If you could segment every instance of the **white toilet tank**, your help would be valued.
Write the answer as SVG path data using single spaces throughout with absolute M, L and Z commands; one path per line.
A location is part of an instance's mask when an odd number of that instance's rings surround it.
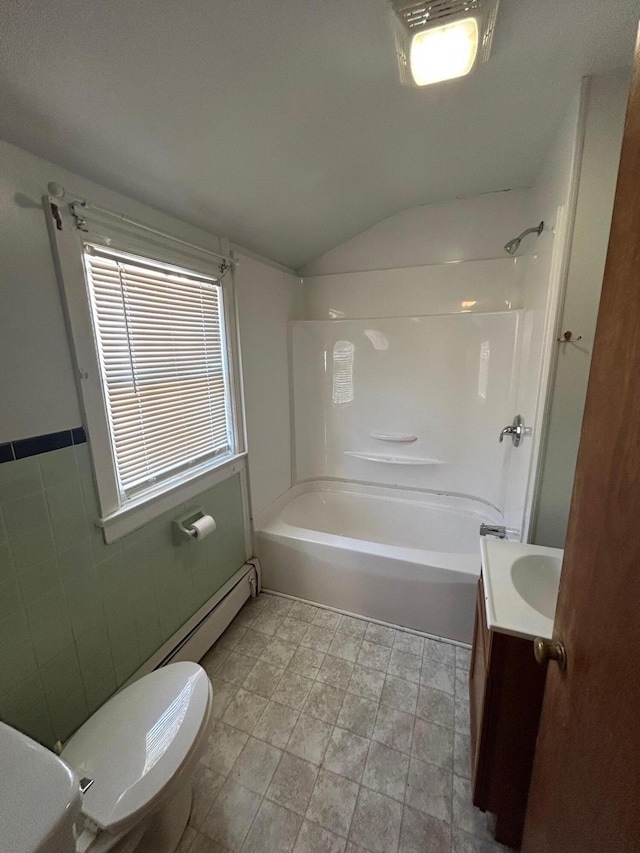
M 80 814 L 81 800 L 77 775 L 53 753 L 20 732 L 0 722 L 0 853 L 71 853 L 75 852 L 74 823 Z

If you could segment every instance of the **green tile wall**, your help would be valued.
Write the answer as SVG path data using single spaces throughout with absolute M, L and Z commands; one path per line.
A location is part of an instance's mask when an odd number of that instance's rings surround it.
M 93 521 L 98 514 L 87 445 L 83 444 L 0 465 L 0 718 L 48 746 L 67 738 L 243 564 L 245 555 L 240 477 L 234 476 L 184 506 L 200 506 L 217 521 L 217 532 L 200 542 L 188 542 L 176 548 L 171 542 L 170 521 L 181 513 L 180 507 L 114 544 L 106 545 Z

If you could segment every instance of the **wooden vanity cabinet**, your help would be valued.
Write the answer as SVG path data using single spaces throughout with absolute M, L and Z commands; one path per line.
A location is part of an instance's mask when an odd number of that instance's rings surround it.
M 532 641 L 492 631 L 487 628 L 483 582 L 479 580 L 469 684 L 473 801 L 475 806 L 496 816 L 495 834 L 496 840 L 516 849 L 520 847 L 544 689 L 546 670 L 535 662 Z

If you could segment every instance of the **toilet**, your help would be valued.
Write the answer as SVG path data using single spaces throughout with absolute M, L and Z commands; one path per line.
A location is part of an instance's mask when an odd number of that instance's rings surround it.
M 139 679 L 106 702 L 67 742 L 59 759 L 48 750 L 11 728 L 0 723 L 0 804 L 0 819 L 10 827 L 13 853 L 157 853 L 174 853 L 189 819 L 192 797 L 191 780 L 207 741 L 213 691 L 206 672 L 196 663 L 180 662 L 167 665 Z M 36 811 L 39 817 L 36 827 L 30 816 Z M 39 802 L 48 806 L 39 810 Z

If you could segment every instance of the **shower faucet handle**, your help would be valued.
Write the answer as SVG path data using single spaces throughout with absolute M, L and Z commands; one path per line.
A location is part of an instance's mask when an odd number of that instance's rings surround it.
M 531 431 L 530 429 L 525 427 L 523 419 L 521 415 L 516 415 L 512 424 L 502 429 L 499 436 L 499 442 L 502 443 L 505 436 L 511 436 L 514 447 L 518 447 L 524 435 L 529 435 Z

